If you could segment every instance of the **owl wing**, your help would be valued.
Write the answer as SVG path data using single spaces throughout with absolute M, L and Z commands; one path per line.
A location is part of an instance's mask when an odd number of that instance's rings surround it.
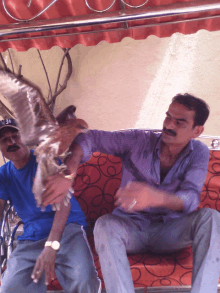
M 21 139 L 26 145 L 34 145 L 38 144 L 49 137 L 58 126 L 56 120 L 51 113 L 46 103 L 39 90 L 38 90 L 27 82 L 19 79 L 14 75 L 10 73 L 0 70 L 0 93 L 9 100 L 13 111 L 15 114 L 17 123 L 20 131 Z

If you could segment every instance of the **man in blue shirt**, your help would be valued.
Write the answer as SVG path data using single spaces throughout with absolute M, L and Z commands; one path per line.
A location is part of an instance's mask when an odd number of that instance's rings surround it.
M 50 278 L 54 279 L 55 273 L 59 281 L 65 292 L 74 293 L 86 293 L 84 292 L 96 293 L 101 292 L 100 284 L 87 241 L 85 233 L 86 223 L 85 217 L 78 203 L 74 197 L 71 198 L 70 203 L 66 206 L 62 201 L 60 210 L 54 212 L 50 206 L 46 207 L 45 211 L 41 211 L 41 208 L 37 207 L 35 201 L 32 191 L 33 181 L 35 177 L 37 166 L 36 158 L 32 150 L 31 151 L 21 142 L 17 126 L 13 119 L 7 119 L 0 122 L 0 149 L 2 153 L 9 161 L 0 168 L 0 215 L 2 214 L 3 208 L 6 201 L 10 199 L 18 215 L 22 219 L 24 226 L 24 233 L 19 237 L 17 246 L 10 256 L 7 264 L 7 268 L 2 277 L 1 293 L 23 293 L 46 292 Z
M 79 135 L 72 146 L 73 157 L 68 162 L 68 167 L 73 173 L 77 169 L 80 157 L 83 162 L 90 158 L 92 152 L 97 151 L 114 155 L 120 157 L 122 161 L 122 174 L 121 187 L 116 195 L 116 203 L 117 207 L 112 214 L 105 215 L 99 218 L 96 223 L 94 233 L 96 250 L 97 250 L 106 287 L 108 293 L 134 293 L 134 289 L 127 253 L 140 253 L 150 250 L 154 252 L 171 252 L 192 245 L 193 251 L 193 272 L 191 293 L 216 293 L 220 268 L 220 217 L 217 211 L 208 208 L 197 210 L 200 200 L 200 193 L 206 177 L 209 157 L 209 151 L 206 145 L 195 139 L 203 132 L 205 123 L 209 114 L 209 108 L 204 101 L 188 94 L 182 95 L 180 94 L 174 97 L 164 120 L 162 134 L 157 134 L 151 131 L 136 130 L 108 132 L 92 130 L 87 134 Z M 44 195 L 43 205 L 59 202 L 67 192 L 61 183 L 66 180 L 57 174 L 48 178 Z

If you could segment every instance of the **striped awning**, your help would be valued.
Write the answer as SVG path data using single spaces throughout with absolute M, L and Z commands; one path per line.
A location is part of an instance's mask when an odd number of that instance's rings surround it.
M 86 46 L 93 46 L 103 40 L 112 43 L 119 42 L 125 37 L 130 37 L 137 40 L 144 39 L 150 35 L 154 35 L 160 37 L 167 37 L 177 32 L 188 34 L 196 33 L 198 30 L 203 29 L 211 31 L 220 30 L 220 1 L 206 0 L 199 0 L 195 1 L 187 0 L 52 0 L 7 0 L 0 0 L 0 53 L 9 48 L 13 48 L 17 51 L 25 51 L 33 47 L 43 50 L 49 49 L 54 46 L 59 46 L 63 48 L 70 48 L 78 44 L 83 44 Z

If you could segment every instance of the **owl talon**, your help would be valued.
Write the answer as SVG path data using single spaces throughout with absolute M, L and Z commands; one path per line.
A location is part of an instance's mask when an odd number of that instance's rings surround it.
M 65 197 L 63 201 L 65 206 L 68 206 L 70 202 L 69 198 L 67 196 L 66 199 Z
M 67 194 L 67 195 L 70 199 L 72 196 L 70 193 L 74 194 L 74 190 L 71 186 L 69 190 L 71 192 Z
M 41 212 L 44 212 L 46 209 L 46 207 L 41 207 Z

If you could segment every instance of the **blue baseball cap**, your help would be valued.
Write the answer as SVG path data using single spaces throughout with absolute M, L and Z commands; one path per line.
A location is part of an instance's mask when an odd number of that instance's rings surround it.
M 8 118 L 10 119 L 5 119 L 0 121 L 0 133 L 2 129 L 8 127 L 13 128 L 17 130 L 19 130 L 17 125 L 15 119 L 14 119 Z

